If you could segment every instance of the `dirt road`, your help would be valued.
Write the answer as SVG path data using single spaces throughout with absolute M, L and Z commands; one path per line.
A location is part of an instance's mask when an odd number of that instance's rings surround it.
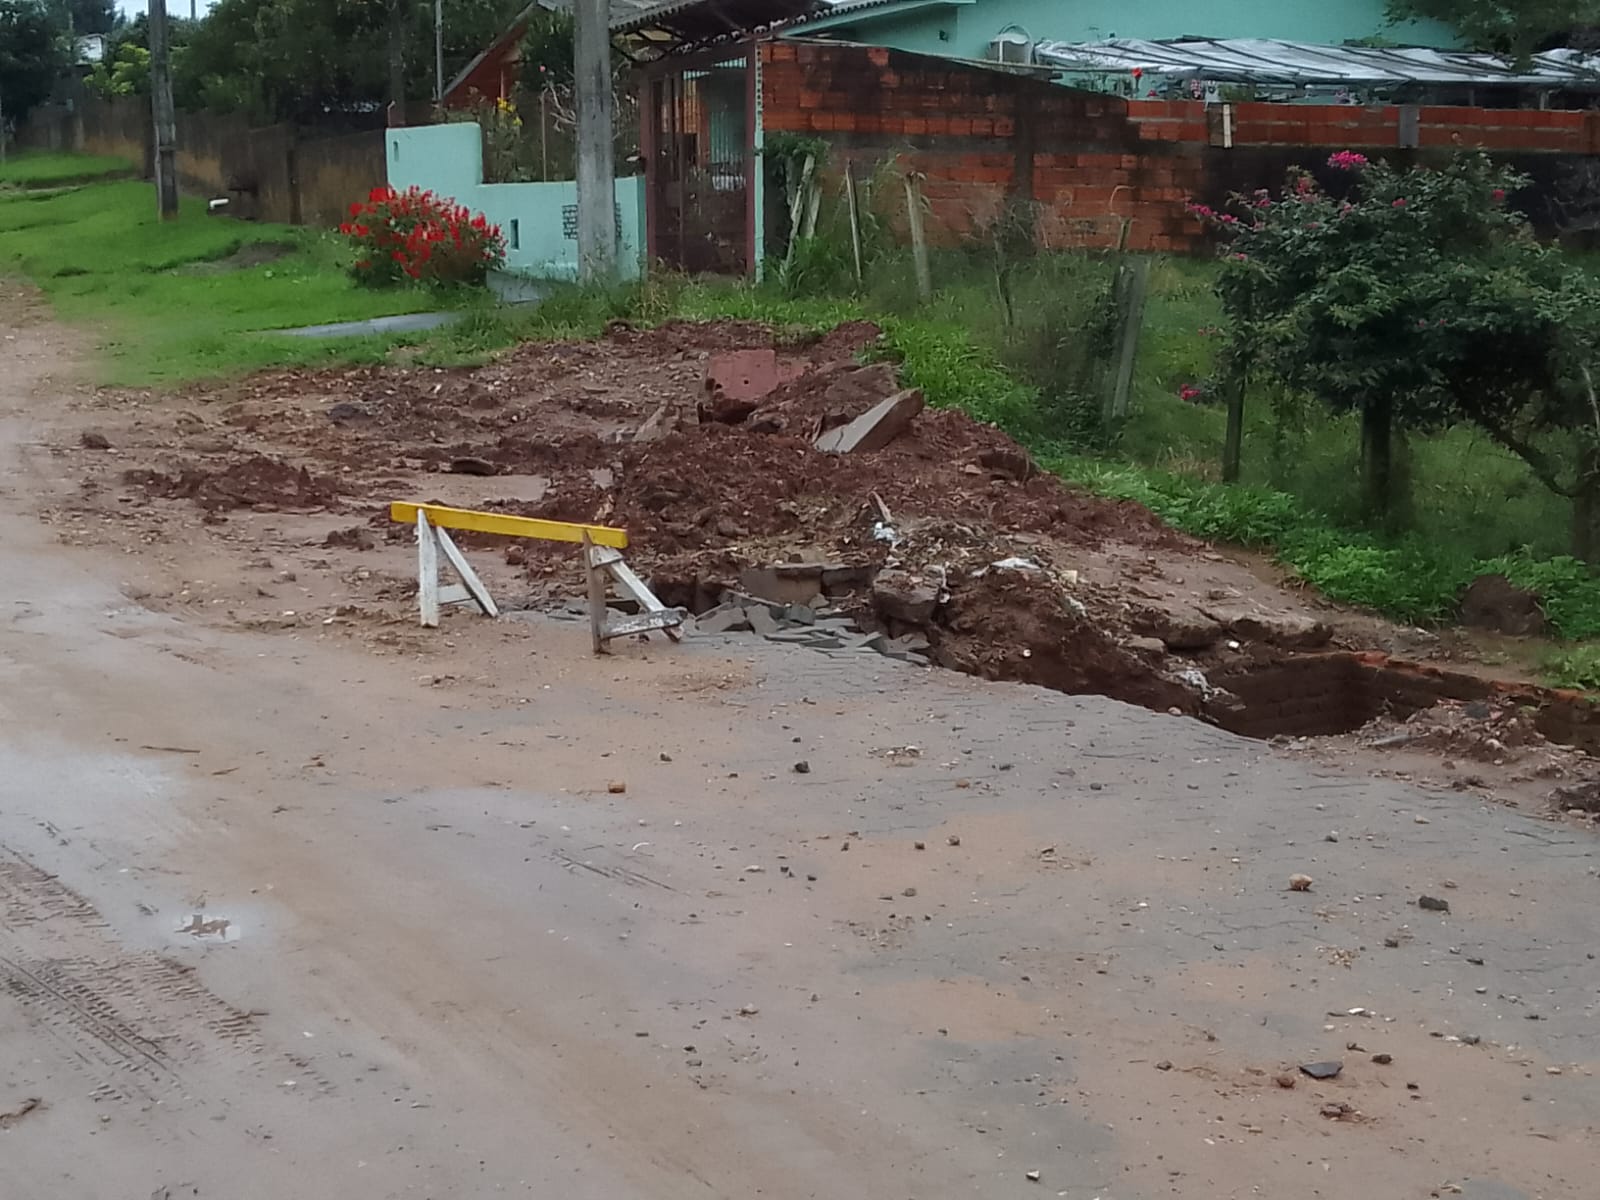
M 73 340 L 13 293 L 0 355 L 0 580 L 0 1152 L 7 1200 L 346 1197 L 778 1198 L 1154 1197 L 1574 1197 L 1599 1166 L 1597 844 L 1589 832 L 1307 764 L 1183 718 L 889 662 L 711 637 L 590 660 L 583 626 L 546 620 L 453 621 L 420 651 L 377 657 L 348 639 L 232 632 L 140 606 L 115 554 L 66 546 L 27 513 L 74 484 L 48 447 L 79 356 Z M 1315 1081 L 1298 1066 L 1340 1060 L 1338 1078 Z

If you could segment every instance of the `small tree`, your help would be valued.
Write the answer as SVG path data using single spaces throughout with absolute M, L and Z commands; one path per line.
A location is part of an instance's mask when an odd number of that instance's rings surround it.
M 1472 49 L 1498 52 L 1523 57 L 1553 42 L 1568 44 L 1587 41 L 1589 31 L 1600 24 L 1600 0 L 1388 0 L 1387 11 L 1391 20 L 1430 19 L 1450 25 Z
M 1391 444 L 1395 428 L 1434 426 L 1456 420 L 1470 421 L 1523 460 L 1545 485 L 1574 501 L 1574 549 L 1587 557 L 1600 546 L 1600 412 L 1588 380 L 1597 291 L 1587 276 L 1534 238 L 1525 218 L 1504 202 L 1525 180 L 1479 155 L 1459 156 L 1443 169 L 1398 171 L 1346 150 L 1328 160 L 1348 181 L 1346 197 L 1331 195 L 1304 173 L 1295 173 L 1281 198 L 1261 191 L 1218 214 L 1200 210 L 1224 231 L 1228 244 L 1218 289 L 1233 326 L 1236 354 L 1336 410 L 1360 413 L 1366 498 L 1373 516 L 1388 516 L 1394 496 Z
M 64 27 L 39 0 L 0 0 L 0 101 L 4 106 L 4 119 L 8 124 L 22 120 L 32 108 L 48 99 L 55 81 L 71 61 Z

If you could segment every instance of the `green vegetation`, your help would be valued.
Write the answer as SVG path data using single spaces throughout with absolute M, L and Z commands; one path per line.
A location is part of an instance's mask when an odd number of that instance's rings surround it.
M 1386 7 L 1390 20 L 1401 21 L 1416 19 L 1435 20 L 1452 26 L 1470 48 L 1522 56 L 1552 45 L 1586 45 L 1585 37 L 1600 21 L 1600 4 L 1593 0 L 1388 0 Z
M 122 157 L 34 151 L 11 155 L 0 167 L 0 187 L 11 185 L 27 188 L 56 187 L 133 174 L 135 165 Z
M 90 326 L 102 338 L 104 382 L 125 385 L 169 384 L 267 366 L 381 358 L 391 342 L 376 338 L 330 341 L 277 338 L 263 331 L 438 308 L 440 296 L 419 290 L 383 293 L 357 287 L 348 277 L 331 236 L 295 228 L 208 218 L 200 201 L 185 201 L 179 221 L 160 223 L 149 184 L 118 182 L 57 191 L 0 193 L 0 269 L 15 269 L 36 282 L 64 318 Z

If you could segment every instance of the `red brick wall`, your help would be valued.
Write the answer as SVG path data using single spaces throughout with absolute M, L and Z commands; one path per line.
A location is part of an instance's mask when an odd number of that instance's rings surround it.
M 880 48 L 780 41 L 762 45 L 764 129 L 825 137 L 838 159 L 871 166 L 895 157 L 904 169 L 922 173 L 929 237 L 935 244 L 952 245 L 996 219 L 1011 195 L 1026 196 L 1038 203 L 1037 237 L 1043 247 L 1114 245 L 1128 219 L 1130 249 L 1187 250 L 1199 244 L 1203 228 L 1184 213 L 1183 202 L 1203 181 L 1202 146 L 1145 146 L 1121 99 L 1061 87 L 1028 78 Z
M 1289 165 L 1317 167 L 1334 148 L 1396 149 L 1401 162 L 1442 150 L 1480 148 L 1512 156 L 1521 170 L 1534 161 L 1600 153 L 1600 111 L 1501 110 L 1428 106 L 1415 109 L 1415 151 L 1405 147 L 1413 122 L 1402 108 L 1234 103 L 1232 149 L 1223 149 L 1222 108 L 1195 101 L 1128 101 L 993 70 L 887 49 L 801 41 L 769 41 L 762 44 L 764 129 L 820 136 L 830 143 L 835 159 L 871 167 L 890 160 L 922 174 L 930 240 L 948 246 L 979 231 L 1002 211 L 1009 197 L 1024 197 L 1037 204 L 1036 239 L 1045 248 L 1113 245 L 1127 222 L 1132 250 L 1194 251 L 1206 245 L 1205 229 L 1185 212 L 1190 197 L 1217 204 L 1231 188 L 1277 184 Z
M 1600 111 L 1552 111 L 1432 106 L 1418 106 L 1415 145 L 1421 148 L 1478 148 L 1497 151 L 1591 154 L 1600 153 Z M 1232 105 L 1234 146 L 1304 146 L 1334 148 L 1403 148 L 1402 109 L 1397 106 L 1372 107 L 1274 104 L 1251 102 Z M 1220 108 L 1195 101 L 1156 101 L 1130 101 L 1127 112 L 1145 142 L 1180 141 L 1222 145 Z

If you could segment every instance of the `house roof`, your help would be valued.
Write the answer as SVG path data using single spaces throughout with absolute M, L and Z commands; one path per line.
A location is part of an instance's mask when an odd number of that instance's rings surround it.
M 744 36 L 774 27 L 831 7 L 826 0 L 652 0 L 611 0 L 613 32 L 651 32 L 664 35 L 679 44 L 705 42 L 727 35 Z M 623 5 L 633 6 L 632 14 L 619 20 L 616 10 Z
M 682 45 L 704 42 L 731 35 L 743 36 L 835 7 L 826 0 L 609 0 L 609 28 L 613 34 L 632 34 L 667 51 Z M 447 98 L 459 89 L 487 58 L 506 53 L 520 41 L 535 10 L 542 8 L 553 11 L 570 11 L 574 0 L 531 0 L 508 25 L 504 32 L 463 67 L 443 90 Z M 862 4 L 893 3 L 899 0 L 853 0 Z
M 829 0 L 813 6 L 812 11 L 799 19 L 810 30 L 830 28 L 839 25 L 850 25 L 877 20 L 882 17 L 897 16 L 931 7 L 948 7 L 974 4 L 977 0 Z
M 1546 51 L 1522 63 L 1490 54 L 1411 48 L 1334 47 L 1265 39 L 1143 41 L 1135 39 L 1115 39 L 1092 43 L 1038 42 L 1034 48 L 1035 62 L 1083 73 L 1129 73 L 1136 69 L 1146 74 L 1242 83 L 1396 85 L 1412 84 L 1537 87 L 1600 92 L 1600 56 L 1569 49 Z

